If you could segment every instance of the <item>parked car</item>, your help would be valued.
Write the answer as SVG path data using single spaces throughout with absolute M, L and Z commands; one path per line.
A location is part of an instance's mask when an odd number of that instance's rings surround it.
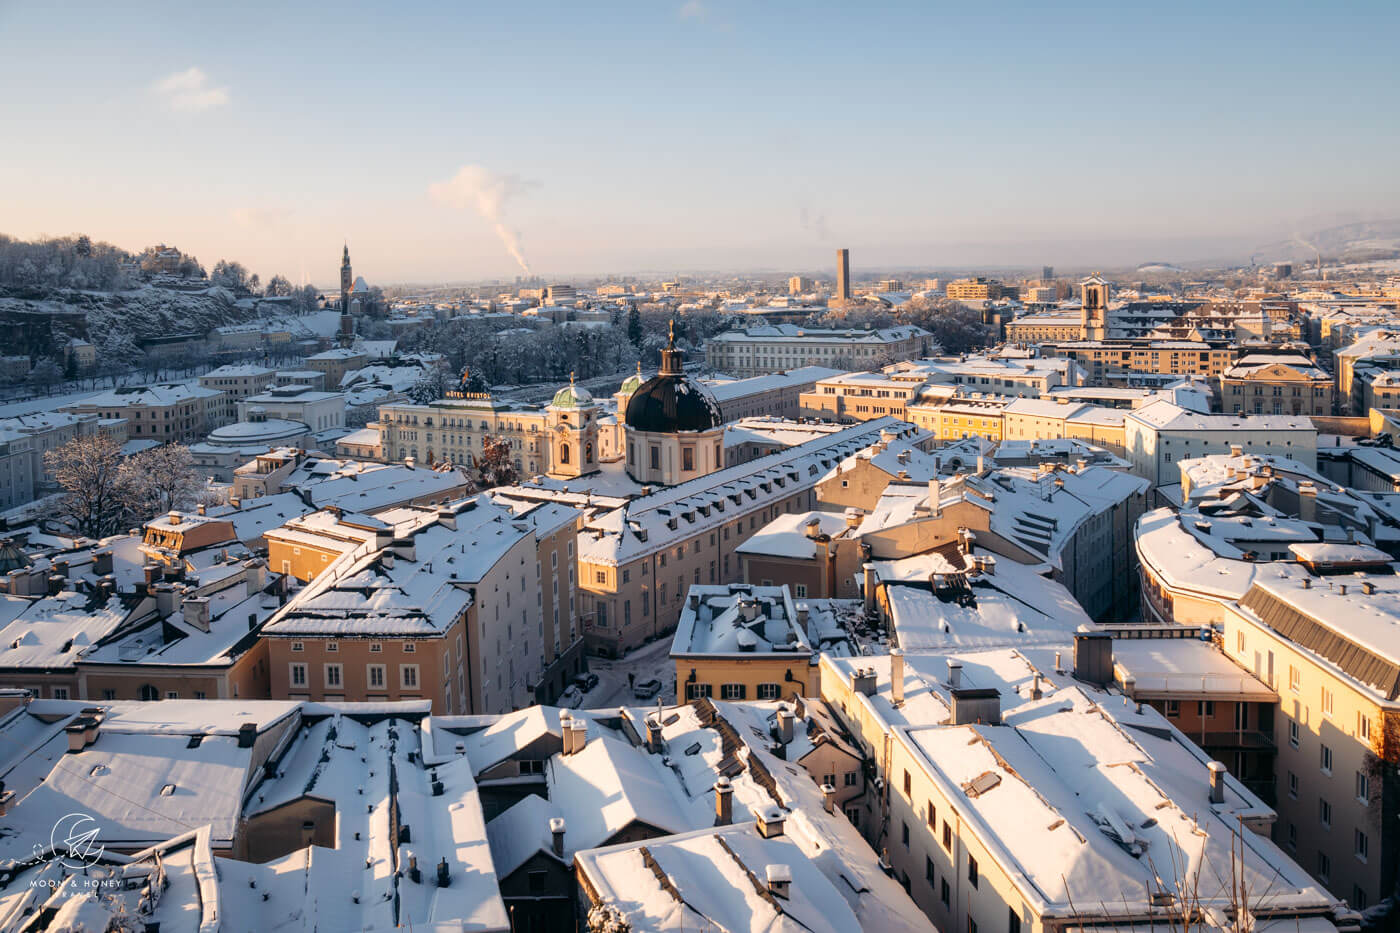
M 570 684 L 559 698 L 558 705 L 563 708 L 575 709 L 580 707 L 583 701 L 583 694 L 576 685 Z
M 634 686 L 633 691 L 634 697 L 641 699 L 650 699 L 659 694 L 662 688 L 661 681 L 654 679 L 639 682 Z
M 590 672 L 586 672 L 578 675 L 573 679 L 573 684 L 579 688 L 581 692 L 588 692 L 598 685 L 599 681 L 599 677 L 596 673 Z

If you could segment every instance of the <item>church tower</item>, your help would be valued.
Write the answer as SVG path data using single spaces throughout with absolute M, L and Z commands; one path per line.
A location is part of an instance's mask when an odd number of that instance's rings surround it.
M 346 349 L 351 348 L 354 342 L 354 324 L 350 314 L 350 295 L 352 284 L 352 273 L 347 243 L 344 248 L 341 270 L 341 310 L 337 340 L 339 347 Z
M 351 263 L 348 251 L 348 244 L 345 244 L 340 274 L 341 308 L 342 312 L 349 312 L 349 298 L 352 287 L 353 280 Z
M 1096 273 L 1081 281 L 1081 339 L 1088 341 L 1100 341 L 1105 339 L 1107 335 L 1106 318 L 1109 300 L 1110 288 L 1108 283 L 1100 274 Z

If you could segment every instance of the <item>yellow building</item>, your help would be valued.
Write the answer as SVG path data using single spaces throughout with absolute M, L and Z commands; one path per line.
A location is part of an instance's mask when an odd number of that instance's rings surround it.
M 811 695 L 815 687 L 812 646 L 807 633 L 808 608 L 795 606 L 788 586 L 754 586 L 747 584 L 690 586 L 672 642 L 670 656 L 676 668 L 677 699 L 773 700 Z

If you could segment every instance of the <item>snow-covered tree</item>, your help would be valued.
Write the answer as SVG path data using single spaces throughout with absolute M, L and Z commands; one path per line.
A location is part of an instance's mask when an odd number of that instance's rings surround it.
M 132 472 L 131 484 L 135 494 L 134 504 L 143 519 L 174 509 L 185 508 L 195 501 L 205 483 L 195 469 L 193 455 L 184 444 L 172 443 L 142 451 L 130 458 L 126 468 Z
M 44 453 L 45 462 L 65 494 L 59 513 L 73 531 L 96 539 L 120 532 L 127 524 L 135 492 L 132 473 L 123 463 L 120 445 L 106 433 L 75 438 L 63 446 Z
M 287 278 L 277 273 L 269 281 L 264 294 L 268 297 L 287 297 L 292 295 L 294 288 Z
M 514 464 L 509 443 L 504 439 L 484 436 L 482 447 L 483 451 L 478 463 L 478 469 L 480 476 L 480 485 L 485 488 L 514 484 L 518 477 L 518 472 Z
M 629 920 L 614 904 L 600 903 L 591 908 L 587 917 L 587 925 L 588 933 L 631 933 L 632 928 Z

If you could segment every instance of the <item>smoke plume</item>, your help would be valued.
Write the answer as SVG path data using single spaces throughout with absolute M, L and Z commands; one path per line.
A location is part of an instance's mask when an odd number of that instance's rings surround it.
M 531 272 L 520 245 L 518 234 L 506 225 L 504 211 L 507 201 L 529 189 L 529 185 L 516 176 L 499 174 L 479 165 L 464 165 L 450 180 L 432 184 L 429 189 L 430 196 L 438 202 L 460 209 L 473 209 L 490 224 L 506 249 L 526 274 Z

